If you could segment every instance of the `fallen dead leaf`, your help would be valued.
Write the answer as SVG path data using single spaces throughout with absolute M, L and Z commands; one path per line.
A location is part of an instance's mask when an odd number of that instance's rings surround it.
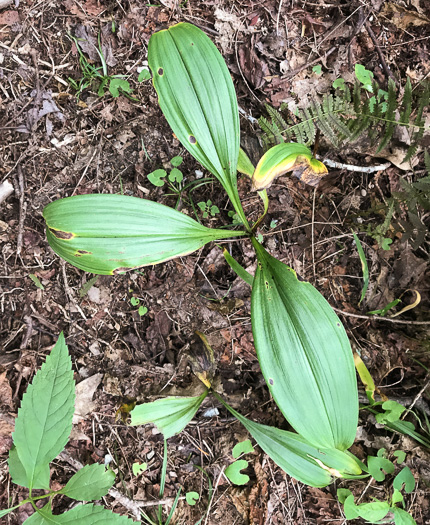
M 11 407 L 12 407 L 12 389 L 10 386 L 8 379 L 6 377 L 7 372 L 6 371 L 1 374 L 0 375 L 0 406 Z
M 77 424 L 88 414 L 95 408 L 95 404 L 92 400 L 93 396 L 103 377 L 103 373 L 98 373 L 84 380 L 77 385 L 75 389 L 76 396 L 75 407 L 75 412 L 73 418 L 73 424 Z
M 394 25 L 400 29 L 406 29 L 410 26 L 421 26 L 426 25 L 430 23 L 430 19 L 423 15 L 417 12 L 407 9 L 400 5 L 389 2 L 385 4 L 383 9 L 381 13 L 389 18 Z

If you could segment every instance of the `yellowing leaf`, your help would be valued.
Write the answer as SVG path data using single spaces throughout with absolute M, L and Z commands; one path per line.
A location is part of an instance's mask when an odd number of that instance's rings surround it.
M 311 151 L 305 146 L 301 144 L 291 143 L 283 143 L 273 147 L 263 155 L 256 168 L 253 177 L 253 189 L 259 191 L 269 187 L 276 178 L 288 172 L 296 170 L 296 176 L 304 182 L 313 186 L 317 186 L 320 180 L 327 172 L 325 165 L 313 157 Z

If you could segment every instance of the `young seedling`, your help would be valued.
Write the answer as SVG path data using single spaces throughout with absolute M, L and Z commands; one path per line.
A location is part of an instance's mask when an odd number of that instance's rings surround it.
M 202 210 L 203 214 L 203 218 L 208 218 L 210 214 L 210 216 L 215 217 L 215 215 L 219 214 L 220 212 L 219 208 L 215 205 L 213 205 L 211 200 L 209 200 L 205 202 L 201 202 L 197 203 L 198 207 Z
M 99 48 L 95 47 L 96 52 L 99 56 L 102 65 L 99 67 L 92 65 L 85 56 L 80 46 L 77 38 L 69 34 L 69 38 L 74 42 L 79 55 L 79 62 L 82 74 L 82 78 L 77 81 L 69 77 L 68 80 L 70 84 L 77 92 L 78 100 L 82 92 L 94 83 L 97 85 L 97 92 L 98 96 L 103 97 L 107 88 L 110 93 L 113 97 L 117 97 L 122 93 L 129 96 L 132 92 L 129 82 L 125 79 L 124 75 L 109 75 L 107 64 L 102 51 L 100 37 L 98 42 Z
M 114 525 L 131 525 L 133 521 L 124 516 L 118 515 L 103 507 L 90 504 L 81 504 L 61 515 L 52 515 L 51 502 L 56 495 L 64 495 L 74 500 L 87 502 L 99 500 L 108 493 L 115 480 L 115 475 L 112 471 L 97 463 L 85 466 L 70 478 L 64 487 L 55 491 L 50 489 L 50 464 L 62 451 L 67 443 L 72 427 L 75 397 L 75 384 L 73 377 L 72 365 L 63 334 L 60 335 L 56 344 L 25 393 L 15 423 L 15 430 L 13 434 L 13 446 L 9 454 L 9 472 L 13 482 L 28 489 L 28 497 L 13 507 L 0 511 L 0 518 L 5 516 L 23 504 L 31 503 L 36 512 L 24 522 L 32 525 L 63 524 L 77 525 L 104 522 Z M 46 494 L 34 496 L 35 489 L 43 489 Z M 48 500 L 42 508 L 36 504 L 41 500 Z

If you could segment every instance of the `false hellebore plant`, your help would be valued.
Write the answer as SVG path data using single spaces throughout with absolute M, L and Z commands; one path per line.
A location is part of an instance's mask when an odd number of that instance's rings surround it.
M 247 174 L 263 201 L 265 214 L 269 205 L 266 189 L 275 177 L 298 168 L 302 180 L 312 183 L 326 171 L 325 165 L 313 158 L 309 148 L 299 144 L 280 144 L 267 152 L 255 168 L 240 147 L 239 114 L 233 83 L 224 60 L 213 43 L 201 30 L 187 23 L 181 23 L 153 35 L 149 43 L 148 58 L 161 109 L 176 136 L 184 146 L 223 186 L 243 226 L 241 231 L 208 228 L 179 212 L 160 204 L 128 196 L 100 194 L 76 196 L 55 201 L 44 209 L 49 243 L 57 254 L 78 268 L 98 274 L 115 274 L 146 265 L 151 265 L 191 253 L 211 241 L 244 236 L 250 237 L 257 256 L 258 264 L 254 279 L 225 251 L 226 258 L 236 272 L 252 286 L 252 327 L 258 359 L 269 390 L 282 413 L 297 433 L 284 431 L 248 420 L 230 407 L 214 392 L 219 401 L 244 425 L 265 452 L 283 469 L 298 480 L 313 486 L 326 486 L 334 477 L 353 477 L 360 474 L 364 465 L 347 451 L 354 441 L 358 417 L 358 396 L 353 357 L 345 330 L 327 301 L 311 284 L 299 280 L 294 270 L 272 257 L 256 239 L 253 233 L 262 217 L 251 227 L 244 213 L 237 189 L 237 171 Z M 138 406 L 132 412 L 132 425 L 155 422 L 166 438 L 181 431 L 194 415 L 208 391 L 195 398 L 169 398 Z M 210 381 L 203 378 L 203 382 L 210 388 Z

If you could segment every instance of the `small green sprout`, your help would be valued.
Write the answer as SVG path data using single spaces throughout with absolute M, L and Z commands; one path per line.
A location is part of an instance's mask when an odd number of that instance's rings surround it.
M 219 208 L 215 205 L 213 205 L 211 200 L 209 200 L 205 202 L 204 201 L 197 203 L 197 206 L 202 210 L 203 214 L 203 218 L 208 218 L 210 214 L 213 217 L 220 212 Z

